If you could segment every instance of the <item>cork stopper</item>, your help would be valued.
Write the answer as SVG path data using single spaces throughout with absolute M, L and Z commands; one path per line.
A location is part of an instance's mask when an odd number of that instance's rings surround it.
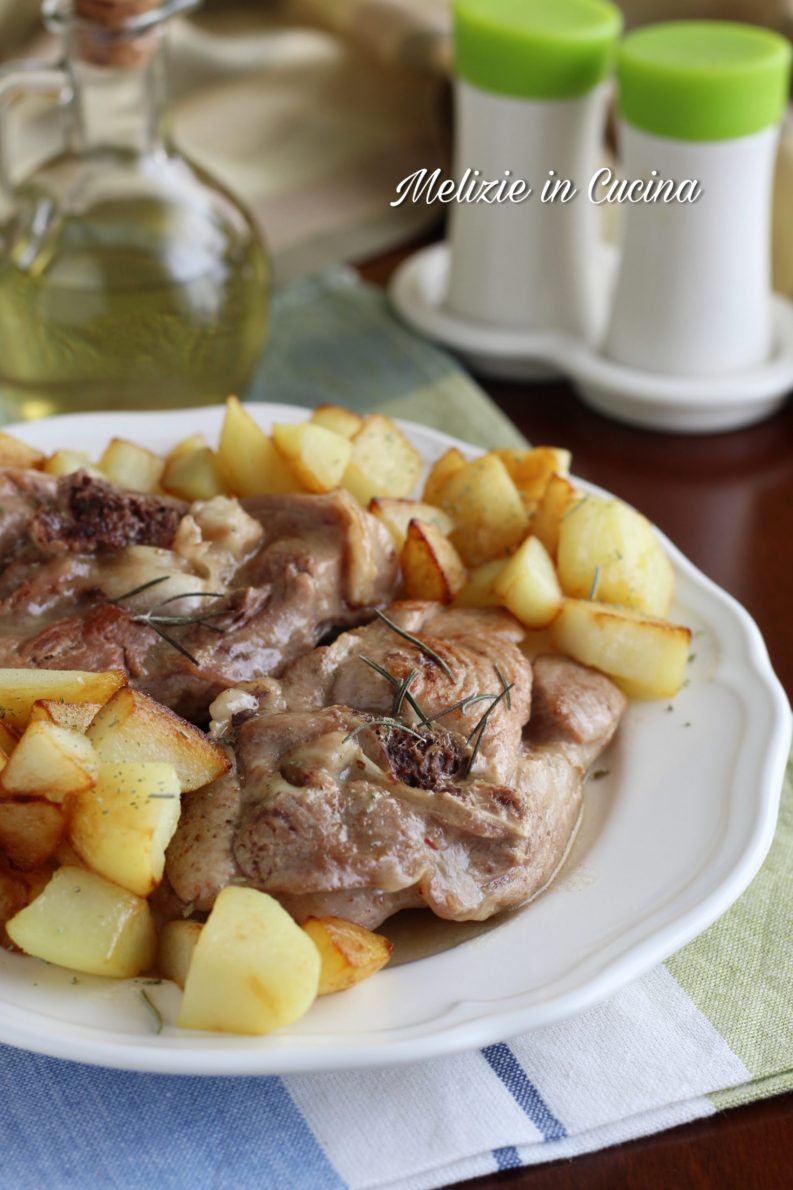
M 73 0 L 73 15 L 80 23 L 77 36 L 79 53 L 83 60 L 96 65 L 124 69 L 134 69 L 144 66 L 156 48 L 160 34 L 158 26 L 136 34 L 129 28 L 133 19 L 158 7 L 161 0 Z

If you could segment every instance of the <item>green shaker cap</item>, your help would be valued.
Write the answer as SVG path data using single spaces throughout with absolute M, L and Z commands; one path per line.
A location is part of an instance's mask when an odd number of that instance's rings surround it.
M 622 29 L 622 18 L 617 8 L 606 0 L 454 0 L 456 74 L 462 79 L 483 90 L 501 95 L 529 99 L 561 99 L 582 95 L 604 79 L 611 71 L 615 43 Z
M 619 103 L 622 116 L 631 125 L 659 136 L 694 141 L 713 141 L 744 137 L 780 122 L 787 97 L 792 47 L 784 37 L 759 27 L 737 23 L 705 20 L 670 22 L 641 28 L 627 35 L 618 52 Z

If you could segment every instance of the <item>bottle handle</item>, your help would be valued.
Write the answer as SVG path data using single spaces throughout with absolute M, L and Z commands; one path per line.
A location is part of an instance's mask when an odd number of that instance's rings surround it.
M 59 103 L 67 102 L 71 97 L 72 91 L 68 73 L 64 68 L 34 60 L 21 60 L 0 69 L 0 200 L 4 200 L 13 205 L 14 189 L 7 134 L 10 111 L 15 100 L 28 95 L 50 95 Z

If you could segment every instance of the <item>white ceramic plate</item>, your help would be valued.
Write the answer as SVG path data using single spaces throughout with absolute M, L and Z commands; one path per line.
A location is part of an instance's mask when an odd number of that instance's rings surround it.
M 0 951 L 0 1041 L 62 1058 L 141 1071 L 195 1074 L 256 1074 L 335 1069 L 408 1062 L 491 1043 L 580 1011 L 604 998 L 667 957 L 713 922 L 744 891 L 771 845 L 790 737 L 790 712 L 756 626 L 744 610 L 666 542 L 677 572 L 677 597 L 672 615 L 698 632 L 689 683 L 668 711 L 665 703 L 632 704 L 608 754 L 598 763 L 609 775 L 588 785 L 583 825 L 562 874 L 545 894 L 490 932 L 437 956 L 385 971 L 351 991 L 319 1000 L 297 1026 L 263 1039 L 192 1033 L 168 1027 L 157 1036 L 140 994 L 140 981 L 112 981 L 73 974 Z M 44 449 L 69 446 L 96 452 L 116 433 L 160 449 L 199 429 L 215 440 L 223 411 L 211 408 L 174 413 L 108 414 L 56 418 L 18 428 L 20 436 Z M 412 424 L 404 427 L 429 462 L 455 441 L 445 435 Z M 301 420 L 306 410 L 264 405 L 251 407 L 260 423 Z M 167 1020 L 173 1020 L 179 993 L 172 984 L 147 989 Z M 458 443 L 470 457 L 480 452 Z

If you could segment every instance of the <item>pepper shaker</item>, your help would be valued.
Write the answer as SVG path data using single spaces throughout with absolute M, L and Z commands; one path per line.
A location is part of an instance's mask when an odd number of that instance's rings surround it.
M 624 177 L 671 182 L 697 181 L 701 192 L 696 201 L 654 201 L 623 205 L 623 248 L 604 353 L 622 365 L 662 375 L 695 377 L 726 375 L 764 363 L 773 351 L 770 263 L 770 228 L 773 166 L 789 80 L 791 47 L 783 37 L 757 27 L 718 21 L 680 21 L 645 27 L 626 36 L 618 53 L 621 160 Z
M 591 342 L 598 329 L 599 297 L 598 211 L 587 199 L 586 186 L 598 162 L 609 91 L 608 77 L 622 20 L 616 7 L 603 0 L 455 0 L 456 125 L 455 173 L 458 183 L 499 180 L 528 182 L 534 193 L 518 201 L 454 202 L 450 222 L 450 267 L 446 309 L 476 322 L 505 328 L 566 330 Z M 562 184 L 569 179 L 580 191 L 569 201 L 541 202 L 543 188 Z

